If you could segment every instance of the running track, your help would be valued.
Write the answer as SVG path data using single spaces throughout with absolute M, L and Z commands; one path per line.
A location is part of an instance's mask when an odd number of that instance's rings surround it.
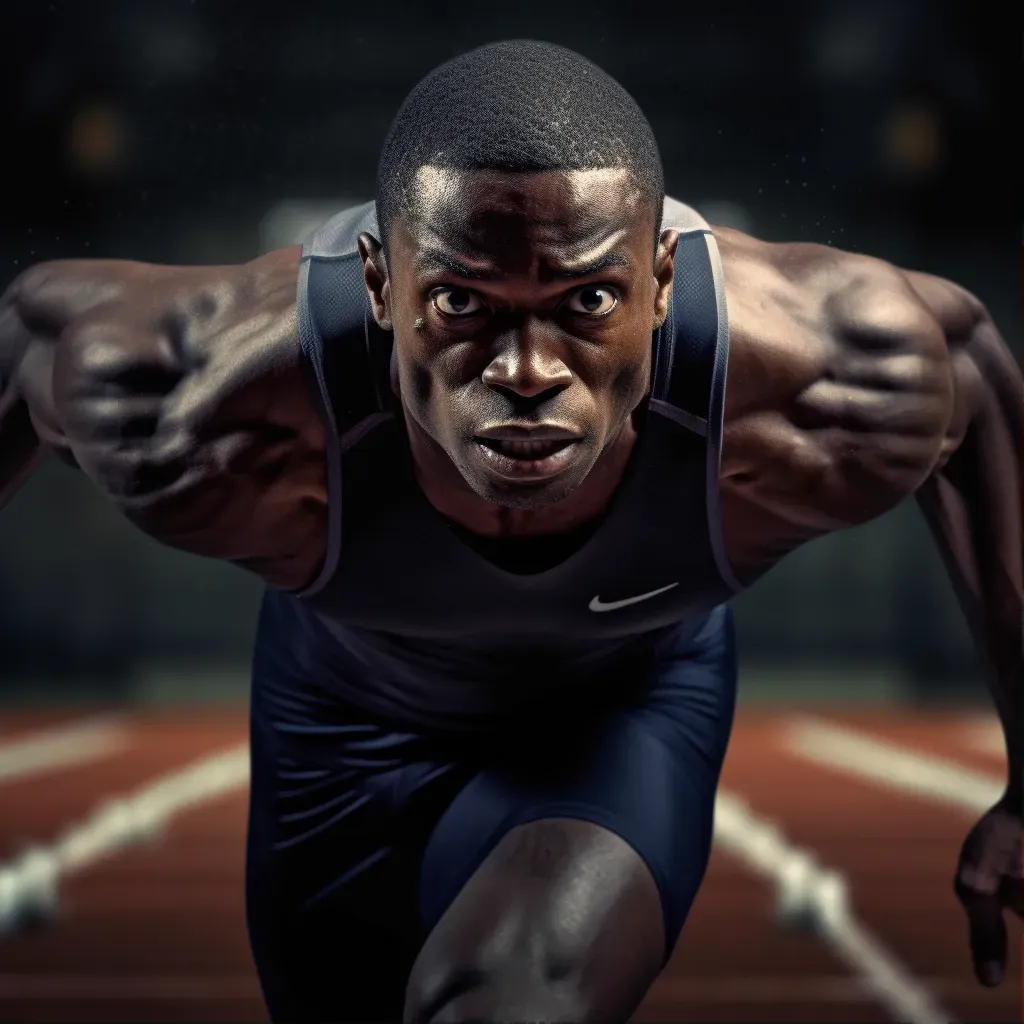
M 253 1021 L 265 1019 L 246 943 L 242 886 L 245 784 L 181 812 L 154 842 L 125 848 L 65 879 L 59 920 L 50 929 L 0 938 L 0 1021 Z M 794 745 L 803 716 L 749 712 L 740 715 L 724 774 L 723 789 L 780 828 L 787 838 L 847 876 L 856 917 L 884 946 L 904 971 L 958 1021 L 1021 1021 L 1021 953 L 1019 924 L 1011 926 L 1011 972 L 999 990 L 982 990 L 970 976 L 965 929 L 949 885 L 952 866 L 973 812 L 961 803 L 870 776 L 871 756 L 851 755 L 854 769 L 812 759 Z M 887 1021 L 895 1015 L 817 933 L 783 930 L 773 920 L 774 889 L 734 852 L 719 847 L 673 960 L 637 1015 L 637 1021 Z M 130 713 L 85 736 L 27 755 L 24 739 L 53 737 L 82 722 L 69 712 L 19 712 L 0 716 L 0 860 L 15 856 L 25 842 L 49 842 L 104 800 L 245 741 L 244 712 Z M 883 740 L 891 752 L 946 758 L 956 771 L 981 772 L 998 782 L 1004 759 L 990 727 L 967 717 L 891 711 L 817 715 L 810 728 L 842 726 L 861 739 Z M 831 756 L 843 746 L 826 731 L 820 747 Z

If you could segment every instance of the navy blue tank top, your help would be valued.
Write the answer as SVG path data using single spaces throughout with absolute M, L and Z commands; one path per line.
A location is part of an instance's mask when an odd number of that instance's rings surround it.
M 365 291 L 356 240 L 362 230 L 379 236 L 373 203 L 340 212 L 303 246 L 298 303 L 301 343 L 327 428 L 328 524 L 327 558 L 317 578 L 300 593 L 266 592 L 259 627 L 254 684 L 328 700 L 331 694 L 402 723 L 457 728 L 503 712 L 538 694 L 578 690 L 648 650 L 666 629 L 699 628 L 709 611 L 739 589 L 724 553 L 718 504 L 718 482 L 728 343 L 724 288 L 718 247 L 706 222 L 692 209 L 667 197 L 662 226 L 680 231 L 669 319 L 652 337 L 652 382 L 638 421 L 638 439 L 622 482 L 602 519 L 574 537 L 486 543 L 450 523 L 431 506 L 415 479 L 402 416 L 390 387 L 391 335 L 376 327 Z

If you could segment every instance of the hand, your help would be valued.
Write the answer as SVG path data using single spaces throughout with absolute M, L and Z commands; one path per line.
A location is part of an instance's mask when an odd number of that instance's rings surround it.
M 1024 880 L 1022 876 L 1022 832 L 1024 828 L 1020 801 L 1012 802 L 1005 798 L 984 815 L 968 834 L 961 851 L 955 882 L 955 892 L 967 916 L 971 954 L 975 972 L 981 984 L 991 988 L 1000 985 L 1005 972 L 1007 956 L 1007 934 L 1004 912 L 1009 909 L 1024 918 Z

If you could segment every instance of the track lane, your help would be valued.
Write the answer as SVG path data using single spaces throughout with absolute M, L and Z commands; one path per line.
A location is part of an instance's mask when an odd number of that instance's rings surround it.
M 746 794 L 753 808 L 782 822 L 797 842 L 817 850 L 822 859 L 844 870 L 851 881 L 854 909 L 916 975 L 944 978 L 944 986 L 956 994 L 949 1007 L 961 1020 L 1020 1021 L 1020 937 L 1011 929 L 1010 972 L 1000 989 L 986 990 L 975 982 L 970 968 L 965 921 L 952 892 L 952 875 L 959 848 L 972 821 L 972 815 L 805 761 L 786 749 L 786 718 L 766 718 L 758 729 L 749 722 L 743 741 L 736 744 L 726 765 L 725 783 Z M 874 719 L 894 727 L 901 713 L 889 712 L 880 719 L 865 714 L 820 716 L 868 732 Z M 920 726 L 921 715 L 909 722 L 904 714 L 904 735 Z
M 60 918 L 53 928 L 0 941 L 0 1021 L 264 1021 L 265 1017 L 245 933 L 243 880 L 246 792 L 234 791 L 185 812 L 151 842 L 129 847 L 63 880 Z M 246 732 L 245 718 L 237 713 L 208 716 L 149 716 L 137 725 L 142 741 L 114 768 L 69 780 L 61 791 L 46 790 L 43 797 L 83 817 L 103 800 L 132 791 L 157 777 L 242 742 Z M 33 819 L 33 807 L 22 803 L 31 787 L 18 786 L 18 823 Z M 65 817 L 45 838 L 69 824 Z M 41 817 L 53 820 L 53 807 Z
M 245 936 L 243 894 L 244 794 L 235 793 L 183 814 L 156 845 L 131 848 L 67 881 L 63 895 L 65 915 L 56 930 L 0 942 L 0 1021 L 252 1021 L 265 1019 Z M 937 941 L 935 931 L 959 925 L 958 908 L 937 906 L 949 892 L 945 852 L 962 838 L 962 823 L 951 813 L 898 802 L 866 785 L 830 779 L 787 756 L 771 742 L 778 718 L 743 715 L 739 721 L 722 782 L 748 800 L 756 812 L 776 819 L 792 841 L 816 850 L 823 861 L 850 873 L 856 907 L 868 924 L 968 1020 L 1019 1020 L 1019 998 L 1008 992 L 985 993 L 970 979 L 961 933 Z M 675 956 L 634 1019 L 641 1021 L 885 1021 L 888 1016 L 814 934 L 781 931 L 773 922 L 773 891 L 724 852 L 717 849 Z M 244 738 L 244 714 L 162 718 L 146 722 L 144 744 L 121 775 L 102 778 L 116 792 L 132 789 L 148 778 Z M 95 780 L 74 780 L 80 814 L 108 793 L 94 789 Z M 15 817 L 22 821 L 38 810 L 19 797 Z M 32 804 L 69 798 L 39 791 Z M 835 815 L 836 797 L 841 798 L 842 816 Z
M 28 707 L 0 708 L 0 743 L 15 737 L 22 737 L 36 730 L 58 727 L 100 716 L 122 714 L 124 710 L 123 706 L 98 703 L 78 706 L 49 706 L 36 708 Z
M 890 742 L 915 752 L 956 761 L 971 770 L 985 772 L 996 777 L 1004 777 L 1006 769 L 1005 752 L 1001 744 L 993 746 L 992 739 L 996 721 L 993 717 L 953 710 L 927 713 L 911 718 L 906 716 L 894 717 L 882 714 L 843 717 L 842 724 L 847 727 L 861 730 L 875 738 Z
M 0 816 L 0 861 L 14 856 L 28 843 L 51 841 L 68 825 L 87 816 L 100 801 L 128 791 L 193 759 L 245 740 L 247 732 L 237 713 L 229 715 L 222 713 L 199 717 L 184 724 L 180 715 L 154 714 L 124 716 L 129 741 L 109 756 L 69 768 L 8 780 L 0 791 L 0 804 L 6 809 Z
M 873 998 L 854 993 L 855 978 L 818 937 L 808 933 L 782 930 L 774 924 L 774 893 L 771 886 L 738 864 L 729 853 L 714 851 L 703 888 L 699 892 L 682 937 L 668 965 L 633 1018 L 637 1021 L 822 1022 L 858 1021 L 867 1024 L 890 1019 Z M 814 980 L 822 976 L 845 982 L 847 989 L 840 993 L 812 989 Z M 750 996 L 759 992 L 777 997 L 764 1003 Z

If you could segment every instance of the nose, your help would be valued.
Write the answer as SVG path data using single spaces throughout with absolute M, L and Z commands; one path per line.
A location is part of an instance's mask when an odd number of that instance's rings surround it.
M 521 329 L 510 332 L 499 339 L 497 352 L 482 374 L 482 380 L 487 386 L 512 398 L 531 400 L 552 397 L 572 384 L 572 372 L 561 359 L 553 340 L 543 337 L 543 332 L 525 326 Z

